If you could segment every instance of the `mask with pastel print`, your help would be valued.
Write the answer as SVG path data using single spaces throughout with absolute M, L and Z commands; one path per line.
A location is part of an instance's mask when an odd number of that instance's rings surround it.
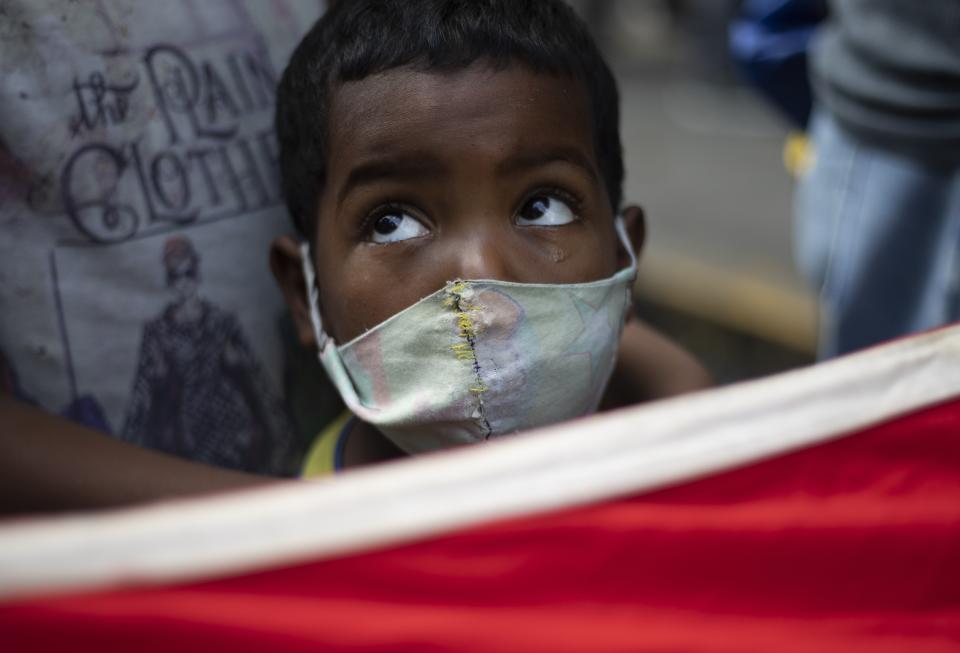
M 607 279 L 575 284 L 531 284 L 489 280 L 455 280 L 345 344 L 337 344 L 324 331 L 318 304 L 318 291 L 308 245 L 301 247 L 310 310 L 321 361 L 348 408 L 361 420 L 374 426 L 402 450 L 412 454 L 482 441 L 589 414 L 598 406 L 615 364 L 619 340 L 631 303 L 632 289 L 636 274 L 636 259 L 619 216 L 615 225 L 621 242 L 630 254 L 630 264 Z

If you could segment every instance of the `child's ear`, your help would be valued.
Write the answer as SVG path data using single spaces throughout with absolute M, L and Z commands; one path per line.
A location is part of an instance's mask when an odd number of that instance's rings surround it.
M 292 316 L 299 342 L 306 348 L 315 348 L 317 344 L 311 320 L 302 265 L 300 245 L 289 236 L 280 236 L 272 242 L 270 250 L 270 268 L 283 294 Z
M 627 236 L 630 241 L 636 256 L 639 260 L 645 240 L 646 233 L 645 216 L 643 210 L 639 206 L 633 205 L 629 205 L 622 210 L 621 214 L 624 224 Z M 618 248 L 619 255 L 618 266 L 618 270 L 629 265 L 629 258 L 628 253 L 621 248 Z

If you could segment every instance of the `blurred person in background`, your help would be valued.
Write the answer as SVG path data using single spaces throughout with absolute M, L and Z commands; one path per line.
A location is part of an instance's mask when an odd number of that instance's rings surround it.
M 816 100 L 811 129 L 813 148 L 812 163 L 801 178 L 796 199 L 795 249 L 799 267 L 821 298 L 819 356 L 826 359 L 905 334 L 960 320 L 960 0 L 834 0 L 829 3 L 830 17 L 811 44 L 810 74 Z
M 3 0 L 0 9 L 0 285 L 0 510 L 99 507 L 247 485 L 296 471 L 302 451 L 297 425 L 313 434 L 317 426 L 297 424 L 280 400 L 290 385 L 306 385 L 288 378 L 297 365 L 284 338 L 282 300 L 273 286 L 263 243 L 290 229 L 278 186 L 273 128 L 275 84 L 293 46 L 324 10 L 320 0 L 177 0 L 155 4 L 130 0 L 79 3 L 63 0 Z M 312 408 L 321 408 L 323 391 L 313 393 Z M 203 298 L 196 296 L 202 259 Z M 184 295 L 170 304 L 173 290 Z

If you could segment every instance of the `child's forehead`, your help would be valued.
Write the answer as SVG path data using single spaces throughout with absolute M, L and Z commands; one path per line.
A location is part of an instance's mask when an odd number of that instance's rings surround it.
M 452 101 L 467 91 L 474 91 L 473 97 L 486 95 L 495 96 L 497 90 L 490 85 L 500 80 L 512 80 L 535 91 L 536 87 L 548 84 L 564 88 L 566 93 L 586 94 L 586 88 L 575 76 L 536 70 L 527 64 L 516 62 L 500 65 L 484 59 L 479 59 L 467 65 L 455 68 L 431 68 L 426 65 L 416 63 L 387 69 L 371 74 L 359 79 L 342 81 L 334 87 L 334 99 L 341 95 L 354 96 L 361 94 L 366 99 L 374 99 L 385 94 L 414 93 L 423 99 L 437 99 L 440 95 Z
M 585 85 L 573 77 L 536 72 L 518 63 L 499 69 L 478 61 L 469 67 L 453 71 L 431 71 L 408 66 L 384 71 L 360 80 L 341 83 L 333 92 L 329 117 L 328 173 L 335 178 L 338 169 L 354 159 L 384 156 L 394 152 L 429 150 L 450 156 L 467 153 L 508 154 L 508 150 L 519 148 L 534 150 L 539 148 L 573 150 L 596 167 L 596 158 L 590 105 Z

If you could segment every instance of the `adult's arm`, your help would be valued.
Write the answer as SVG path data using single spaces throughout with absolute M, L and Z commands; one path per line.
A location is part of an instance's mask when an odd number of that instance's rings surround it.
M 219 492 L 278 481 L 268 478 L 207 466 L 129 444 L 48 413 L 0 393 L 0 514 L 118 507 L 164 499 Z

